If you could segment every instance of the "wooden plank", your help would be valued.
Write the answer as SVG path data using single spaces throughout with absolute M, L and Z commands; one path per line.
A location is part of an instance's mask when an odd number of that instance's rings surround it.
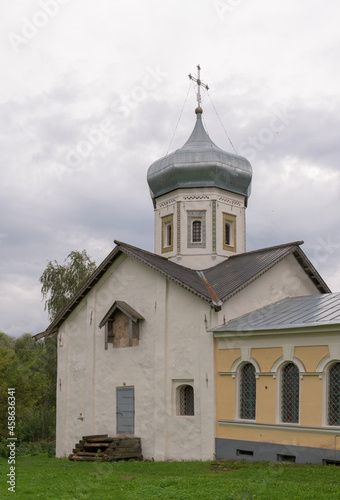
M 109 443 L 94 443 L 90 442 L 92 443 L 85 443 L 84 446 L 85 450 L 87 448 L 96 449 L 107 448 L 109 445 Z
M 116 438 L 110 437 L 97 438 L 99 437 L 95 438 L 87 439 L 87 443 L 98 442 L 110 443 Z
M 125 446 L 131 444 L 136 445 L 141 445 L 141 440 L 137 438 L 135 439 L 131 438 L 129 439 L 123 438 L 125 439 L 114 439 L 111 443 L 116 446 Z
M 108 434 L 104 434 L 100 435 L 95 435 L 83 436 L 82 439 L 83 440 L 87 441 L 91 439 L 102 438 L 108 437 Z

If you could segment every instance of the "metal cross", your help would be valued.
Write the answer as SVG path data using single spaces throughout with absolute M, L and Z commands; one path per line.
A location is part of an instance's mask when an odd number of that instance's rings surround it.
M 198 86 L 197 97 L 198 106 L 200 109 L 201 105 L 201 97 L 200 88 L 201 86 L 205 88 L 207 90 L 209 90 L 209 87 L 201 81 L 200 76 L 200 69 L 201 71 L 200 65 L 197 65 L 197 78 L 194 77 L 190 74 L 188 75 L 190 79 L 197 83 Z

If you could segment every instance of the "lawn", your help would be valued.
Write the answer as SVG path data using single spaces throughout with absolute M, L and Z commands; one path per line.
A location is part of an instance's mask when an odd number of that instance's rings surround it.
M 68 460 L 48 458 L 46 454 L 35 456 L 25 456 L 16 458 L 16 494 L 7 491 L 6 478 L 9 471 L 7 459 L 0 459 L 0 498 L 33 499 L 39 498 L 65 500 L 97 499 L 138 500 L 168 499 L 185 500 L 221 500 L 254 499 L 282 500 L 307 499 L 340 499 L 340 467 L 329 466 L 300 465 L 281 463 L 210 462 L 118 462 L 112 463 L 72 462 Z

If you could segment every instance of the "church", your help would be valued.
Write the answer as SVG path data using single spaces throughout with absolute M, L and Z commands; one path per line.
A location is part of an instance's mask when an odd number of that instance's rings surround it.
M 114 248 L 59 315 L 36 339 L 57 337 L 58 353 L 56 455 L 66 458 L 83 435 L 132 435 L 141 438 L 143 457 L 157 461 L 174 460 L 211 460 L 215 458 L 245 458 L 251 460 L 281 460 L 318 463 L 340 461 L 340 412 L 339 403 L 340 369 L 340 296 L 333 294 L 301 248 L 302 242 L 290 242 L 250 252 L 246 251 L 246 210 L 251 191 L 252 167 L 246 158 L 221 150 L 209 137 L 202 122 L 200 88 L 203 84 L 198 77 L 198 101 L 192 133 L 181 148 L 152 163 L 146 174 L 154 209 L 154 254 L 118 240 Z

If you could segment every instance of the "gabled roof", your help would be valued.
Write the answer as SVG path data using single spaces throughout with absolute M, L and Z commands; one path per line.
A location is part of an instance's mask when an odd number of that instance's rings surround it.
M 293 255 L 306 273 L 321 293 L 326 293 L 331 291 L 299 246 L 304 241 L 298 241 L 291 243 L 275 246 L 232 256 L 215 266 L 204 271 L 206 277 L 217 294 L 223 301 L 230 298 L 237 293 L 250 284 L 289 255 Z
M 45 331 L 34 336 L 36 340 L 43 337 L 49 338 L 56 335 L 59 327 L 110 267 L 117 257 L 123 253 L 137 260 L 210 304 L 217 309 L 221 306 L 222 302 L 226 301 L 253 282 L 287 256 L 293 254 L 306 273 L 323 294 L 331 291 L 298 245 L 304 242 L 295 242 L 236 255 L 231 257 L 211 268 L 200 271 L 193 270 L 178 264 L 158 255 L 115 240 L 116 246 L 88 279 L 66 306 Z
M 340 293 L 327 293 L 327 294 L 285 298 L 280 301 L 239 317 L 218 328 L 210 330 L 217 333 L 228 332 L 252 332 L 270 330 L 277 330 L 306 327 L 310 327 L 340 324 Z
M 102 328 L 114 314 L 117 310 L 121 311 L 133 321 L 136 322 L 140 319 L 145 319 L 141 315 L 130 306 L 124 301 L 115 301 L 99 324 L 99 328 Z

